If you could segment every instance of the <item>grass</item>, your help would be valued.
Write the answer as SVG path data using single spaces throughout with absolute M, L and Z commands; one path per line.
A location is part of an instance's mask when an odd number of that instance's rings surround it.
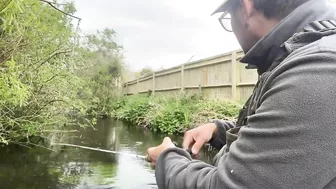
M 209 122 L 214 119 L 234 120 L 237 116 L 241 105 L 230 101 L 220 100 L 206 100 L 198 96 L 178 96 L 174 97 L 152 96 L 151 97 L 140 95 L 133 96 L 129 96 L 120 98 L 112 104 L 112 111 L 111 116 L 117 119 L 129 122 L 135 125 L 150 128 L 151 130 L 169 134 L 180 134 L 193 127 Z

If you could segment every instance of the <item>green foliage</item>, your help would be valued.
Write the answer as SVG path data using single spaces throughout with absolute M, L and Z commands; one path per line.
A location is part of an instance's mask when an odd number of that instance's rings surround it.
M 127 98 L 124 97 L 115 102 L 112 106 L 114 110 L 114 112 L 113 116 L 118 119 L 121 119 L 128 122 L 139 125 L 145 124 L 146 120 L 146 117 L 151 109 L 153 105 L 150 101 L 150 99 L 144 96 L 138 96 L 135 98 L 131 97 Z
M 86 68 L 80 70 L 80 74 L 85 77 L 90 81 L 86 86 L 90 89 L 90 93 L 85 95 L 83 92 L 83 98 L 86 98 L 90 106 L 88 113 L 93 115 L 102 113 L 106 114 L 111 111 L 109 105 L 114 99 L 120 95 L 121 88 L 121 84 L 123 80 L 124 66 L 122 62 L 122 58 L 121 53 L 122 47 L 118 45 L 114 42 L 115 31 L 111 29 L 106 29 L 102 31 L 97 31 L 97 34 L 84 35 L 83 39 L 83 43 L 79 51 L 87 55 L 82 61 Z
M 140 72 L 135 73 L 137 78 L 145 77 L 151 75 L 153 75 L 151 74 L 155 71 L 151 68 L 149 67 L 145 67 L 147 68 L 143 68 Z
M 177 101 L 178 102 L 167 103 L 162 110 L 158 112 L 151 122 L 152 127 L 154 130 L 158 130 L 164 133 L 172 134 L 177 133 L 183 133 L 184 131 L 189 125 L 191 121 L 190 118 L 190 110 L 189 108 L 182 105 Z
M 207 123 L 213 119 L 218 119 L 233 120 L 238 114 L 240 107 L 240 105 L 227 101 L 223 101 L 205 100 L 199 97 L 193 96 L 178 96 L 174 98 L 168 98 L 153 96 L 155 97 L 148 97 L 138 95 L 140 96 L 130 96 L 121 98 L 113 103 L 112 107 L 113 111 L 112 116 L 118 119 L 127 121 L 137 125 L 150 127 L 154 131 L 171 134 L 178 134 L 183 133 L 190 128 L 202 124 Z
M 121 47 L 114 42 L 115 32 L 109 29 L 93 34 L 81 36 L 78 29 L 74 27 L 72 18 L 66 15 L 47 4 L 37 0 L 15 0 L 0 2 L 0 77 L 0 143 L 16 142 L 22 139 L 37 135 L 43 135 L 44 131 L 67 129 L 68 125 L 79 124 L 74 117 L 67 114 L 82 116 L 108 111 L 105 107 L 118 93 L 122 79 L 123 63 L 122 65 Z M 76 10 L 73 3 L 67 3 L 63 5 L 54 5 L 65 12 L 73 15 Z M 87 120 L 87 124 L 96 120 Z
M 197 120 L 197 123 L 206 123 L 214 119 L 232 120 L 232 119 L 237 117 L 240 109 L 241 107 L 235 103 L 228 101 L 219 101 L 215 100 L 213 101 L 204 101 L 198 102 L 200 103 L 195 106 L 197 106 L 195 111 L 192 117 L 193 120 Z

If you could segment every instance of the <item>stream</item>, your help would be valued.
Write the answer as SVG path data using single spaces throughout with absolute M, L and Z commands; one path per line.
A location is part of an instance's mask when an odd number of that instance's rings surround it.
M 155 179 L 154 172 L 148 163 L 141 159 L 125 155 L 118 155 L 70 147 L 56 147 L 52 151 L 41 148 L 29 148 L 17 146 L 0 147 L 0 189 L 109 189 L 116 188 L 120 189 L 141 188 L 138 186 L 155 184 Z M 145 155 L 148 148 L 160 144 L 166 135 L 156 133 L 117 121 L 108 119 L 99 120 L 95 128 L 79 129 L 79 132 L 59 133 L 55 136 L 61 141 L 66 143 L 98 148 L 139 155 Z M 210 151 L 205 148 L 200 154 L 199 159 L 210 163 L 216 152 Z M 182 136 L 171 136 L 171 138 L 179 144 L 182 143 Z

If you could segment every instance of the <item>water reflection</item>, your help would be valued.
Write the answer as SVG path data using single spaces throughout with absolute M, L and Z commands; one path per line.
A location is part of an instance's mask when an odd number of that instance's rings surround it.
M 142 160 L 130 156 L 118 155 L 68 147 L 64 148 L 58 147 L 54 147 L 55 152 L 51 152 L 40 148 L 30 150 L 23 147 L 11 146 L 7 148 L 0 148 L 0 189 L 24 189 L 28 188 L 37 189 L 87 189 L 130 188 L 142 185 L 155 183 L 154 172 L 147 163 Z M 145 155 L 146 150 L 150 147 L 159 144 L 165 136 L 157 134 L 131 126 L 124 125 L 123 123 L 111 120 L 99 120 L 95 130 L 91 128 L 83 129 L 76 133 L 58 133 L 51 137 L 52 140 L 60 140 L 62 142 L 117 151 L 134 154 Z M 200 158 L 210 163 L 213 156 L 213 152 L 203 151 Z M 172 137 L 176 142 L 181 142 L 181 137 Z

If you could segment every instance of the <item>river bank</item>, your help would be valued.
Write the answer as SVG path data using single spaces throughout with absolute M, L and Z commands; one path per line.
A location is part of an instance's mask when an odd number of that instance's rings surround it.
M 137 95 L 131 96 L 123 97 L 113 103 L 112 108 L 111 117 L 120 120 L 126 121 L 132 124 L 151 129 L 151 130 L 169 134 L 182 134 L 187 130 L 196 126 L 209 122 L 214 119 L 234 120 L 237 116 L 241 106 L 240 104 L 230 101 L 224 100 L 214 100 L 204 99 L 199 96 L 178 96 L 174 97 L 152 96 Z

